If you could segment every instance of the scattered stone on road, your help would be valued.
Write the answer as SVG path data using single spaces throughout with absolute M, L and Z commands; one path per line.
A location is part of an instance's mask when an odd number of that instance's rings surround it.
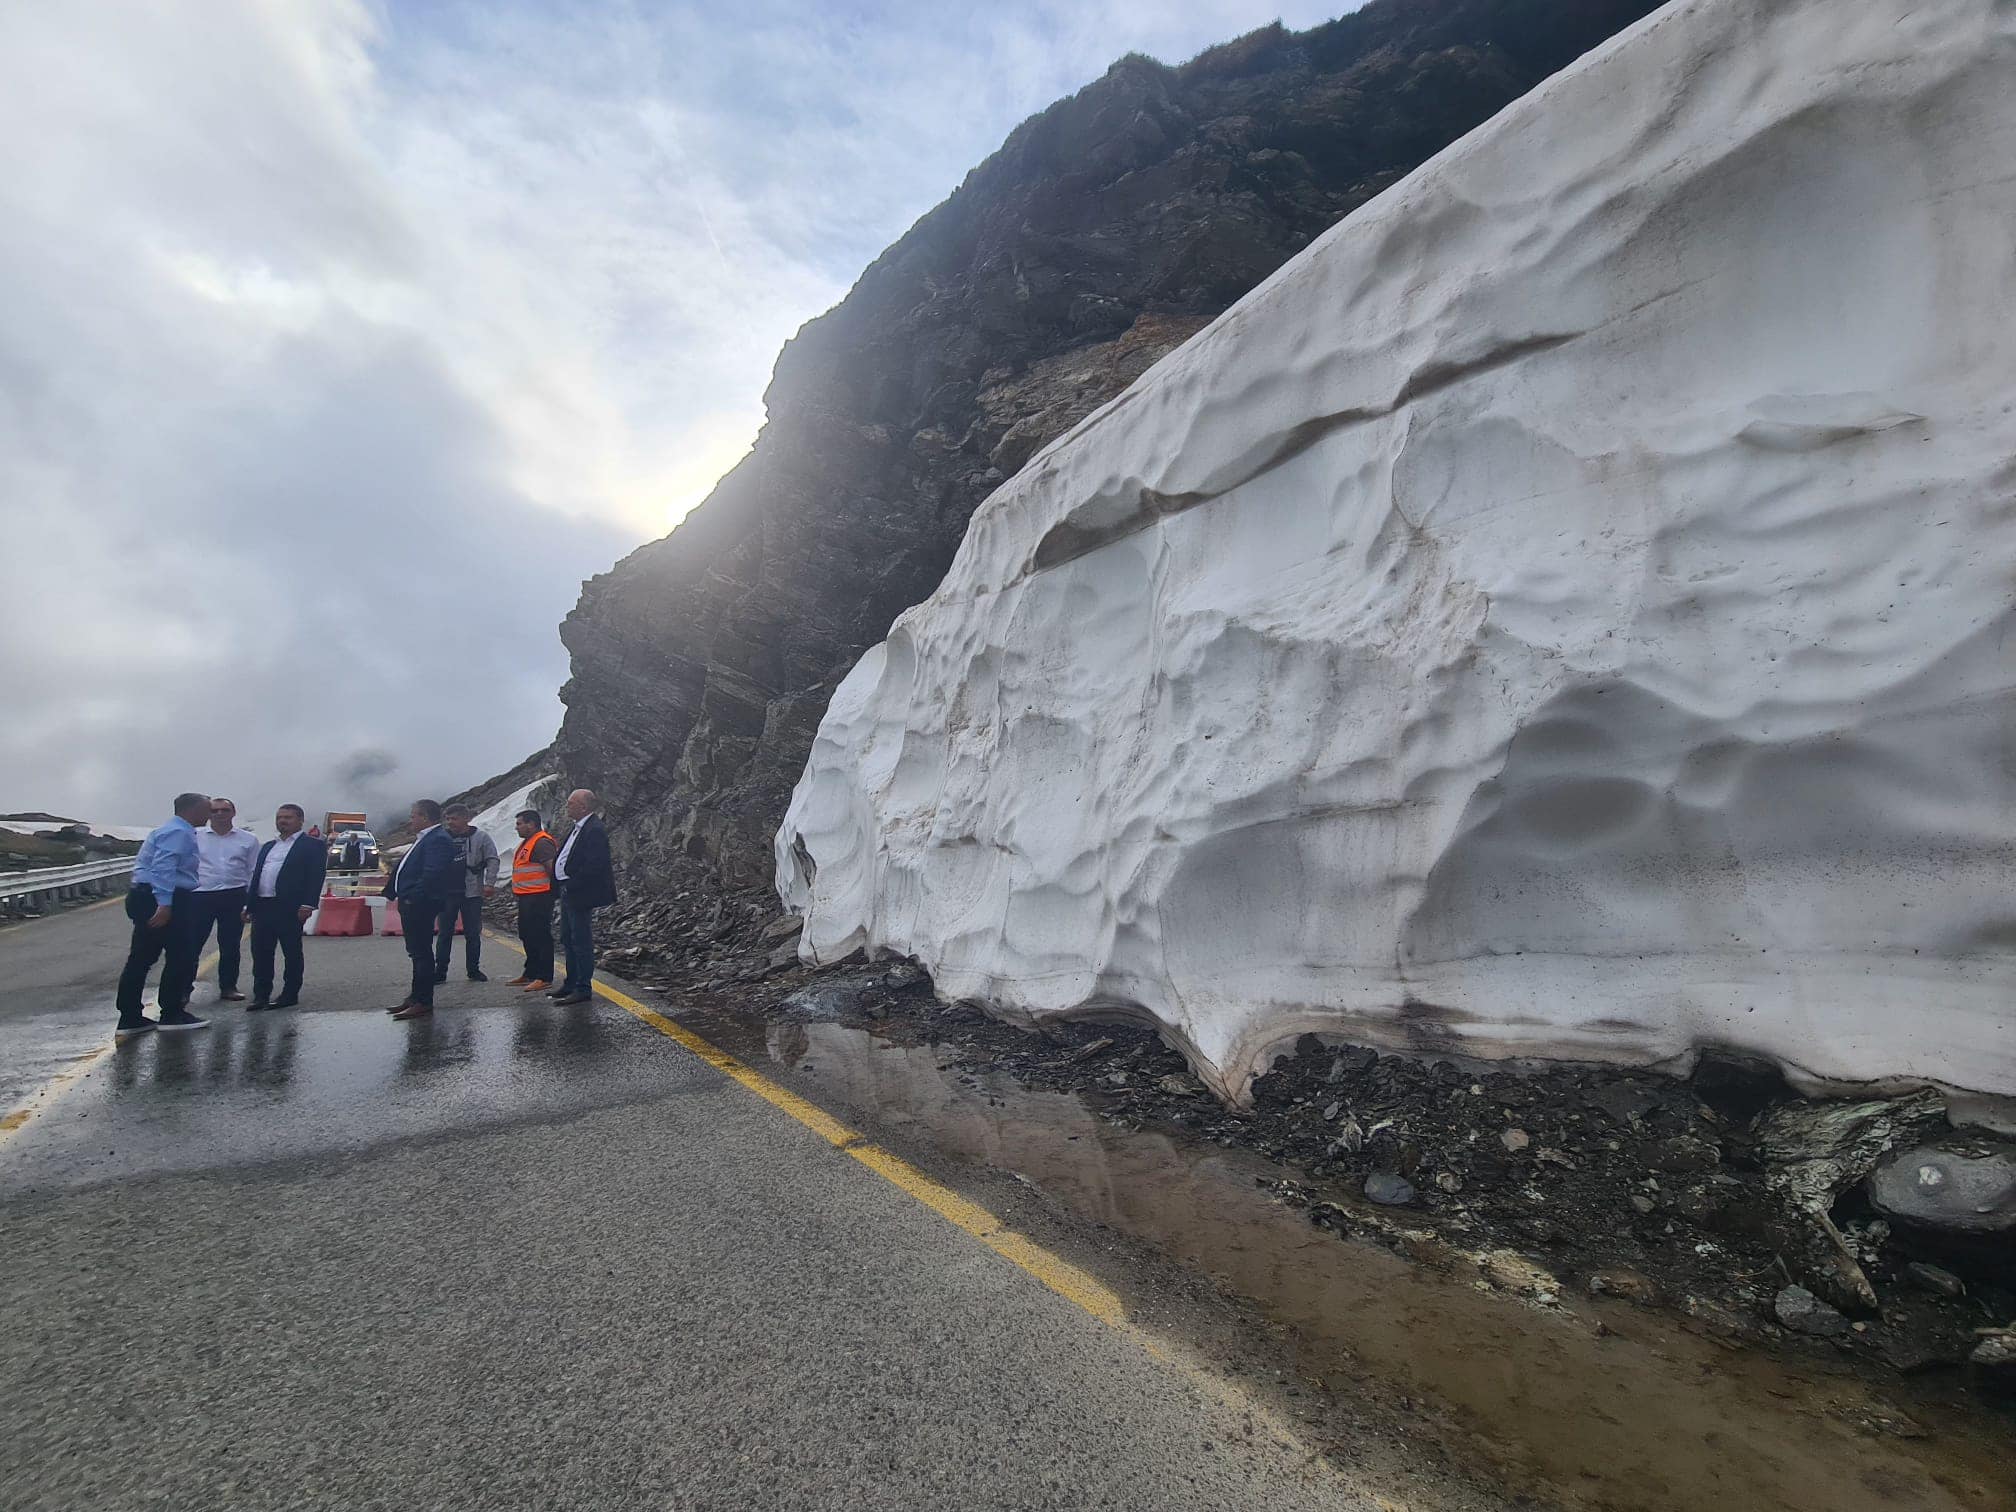
M 1986 1332 L 1968 1358 L 1971 1364 L 2002 1372 L 2016 1373 L 2016 1323 L 2012 1323 L 2008 1328 Z
M 2016 1230 L 2016 1146 L 1984 1139 L 1939 1146 L 1917 1146 L 1889 1156 L 1870 1173 L 1867 1186 L 1872 1204 L 1890 1219 L 1940 1231 L 1968 1234 L 2000 1234 Z
M 1378 1204 L 1388 1206 L 1404 1206 L 1413 1203 L 1417 1194 L 1413 1185 L 1397 1173 L 1375 1170 L 1366 1176 L 1363 1190 L 1367 1199 Z
M 1964 1296 L 1966 1288 L 1963 1282 L 1949 1271 L 1927 1262 L 1910 1262 L 1906 1268 L 1906 1276 L 1923 1290 L 1948 1299 L 1958 1299 Z
M 1846 1334 L 1850 1327 L 1847 1318 L 1802 1286 L 1790 1285 L 1781 1290 L 1774 1300 L 1774 1313 L 1782 1325 L 1796 1332 L 1816 1337 L 1831 1338 Z

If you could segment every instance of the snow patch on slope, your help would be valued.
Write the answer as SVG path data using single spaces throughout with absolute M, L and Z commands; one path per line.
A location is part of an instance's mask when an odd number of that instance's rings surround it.
M 471 819 L 471 826 L 486 833 L 495 844 L 502 859 L 502 883 L 508 883 L 512 856 L 521 842 L 515 826 L 516 814 L 528 808 L 537 809 L 546 817 L 548 830 L 554 829 L 554 813 L 559 797 L 555 786 L 561 781 L 559 774 L 549 774 L 537 778 L 482 810 Z
M 814 961 L 864 947 L 923 959 L 945 997 L 984 1000 L 1012 1016 L 1135 1014 L 1157 1022 L 1220 1090 L 1238 1096 L 1275 1047 L 1310 1029 L 1420 1050 L 1677 1064 L 1710 1042 L 1768 1052 L 1808 1085 L 1911 1078 L 2016 1093 L 2016 662 L 2009 650 L 2016 548 L 2016 272 L 2016 9 L 1987 0 L 1707 0 L 1669 7 L 1542 87 L 1342 224 L 1013 478 L 977 512 L 948 576 L 837 689 L 777 840 L 778 884 Z

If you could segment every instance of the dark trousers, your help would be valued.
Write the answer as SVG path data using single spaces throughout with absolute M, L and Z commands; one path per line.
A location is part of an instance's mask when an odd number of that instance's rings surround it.
M 285 963 L 281 997 L 290 999 L 298 997 L 304 977 L 303 924 L 296 905 L 277 898 L 256 898 L 251 901 L 251 944 L 253 996 L 256 1001 L 268 1001 L 273 982 L 276 945 Z
M 561 933 L 565 956 L 566 972 L 562 985 L 578 992 L 589 992 L 592 982 L 594 963 L 593 908 L 578 905 L 563 897 L 561 909 Z
M 151 887 L 135 886 L 129 890 L 124 908 L 133 928 L 128 957 L 120 977 L 116 997 L 121 1024 L 135 1024 L 144 1018 L 142 996 L 148 974 L 157 960 L 165 956 L 159 994 L 159 1004 L 165 1012 L 184 1007 L 195 975 L 198 940 L 193 921 L 198 909 L 195 892 L 179 891 L 174 895 L 169 924 L 157 929 L 148 924 L 157 906 Z M 173 995 L 181 982 L 179 997 Z
M 236 992 L 240 973 L 243 915 L 247 894 L 242 890 L 198 891 L 194 896 L 197 908 L 195 948 L 199 956 L 214 927 L 219 948 L 218 981 L 220 993 Z
M 459 917 L 464 933 L 466 970 L 472 973 L 479 969 L 483 898 L 465 896 L 450 900 L 442 906 L 438 924 L 438 936 L 434 960 L 437 975 L 446 973 L 452 958 L 455 927 Z
M 444 905 L 438 900 L 415 897 L 398 899 L 404 943 L 412 965 L 412 980 L 407 1001 L 432 1006 L 436 972 L 433 932 Z
M 524 948 L 526 962 L 524 974 L 530 980 L 552 983 L 554 967 L 553 917 L 554 901 L 552 892 L 516 896 L 519 938 Z

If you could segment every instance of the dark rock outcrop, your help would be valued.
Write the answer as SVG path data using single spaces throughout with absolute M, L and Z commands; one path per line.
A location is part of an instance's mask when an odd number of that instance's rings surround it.
M 678 528 L 589 582 L 561 631 L 573 661 L 554 755 L 569 780 L 602 794 L 631 878 L 679 876 L 688 888 L 682 918 L 721 894 L 768 885 L 771 840 L 833 687 L 863 651 L 938 584 L 978 503 L 1038 450 L 1106 401 L 1347 213 L 1526 90 L 1653 7 L 1644 0 L 1377 0 L 1362 11 L 1301 34 L 1268 27 L 1174 68 L 1135 55 L 1031 120 L 867 270 L 840 306 L 808 324 L 781 354 L 767 398 L 768 421 L 753 451 Z

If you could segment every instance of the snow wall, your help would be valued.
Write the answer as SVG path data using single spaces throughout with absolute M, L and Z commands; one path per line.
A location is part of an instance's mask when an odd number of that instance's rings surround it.
M 1220 1092 L 1237 1097 L 1283 1042 L 1313 1030 L 1406 1050 L 1681 1065 L 1708 1043 L 1767 1052 L 1806 1086 L 1915 1079 L 2016 1093 L 2016 6 L 1984 0 L 1712 0 L 1669 6 L 1519 102 L 1341 224 L 1002 487 L 978 511 L 948 576 L 837 689 L 777 840 L 778 887 L 815 962 L 865 948 L 923 960 L 943 998 L 981 1000 L 1011 1018 L 1129 1015 L 1153 1020 Z
M 515 826 L 516 815 L 528 807 L 538 809 L 544 817 L 548 831 L 557 835 L 564 833 L 567 823 L 564 813 L 564 795 L 559 788 L 560 775 L 550 774 L 535 779 L 474 815 L 470 824 L 489 835 L 501 855 L 499 888 L 508 888 L 513 857 L 521 842 Z

